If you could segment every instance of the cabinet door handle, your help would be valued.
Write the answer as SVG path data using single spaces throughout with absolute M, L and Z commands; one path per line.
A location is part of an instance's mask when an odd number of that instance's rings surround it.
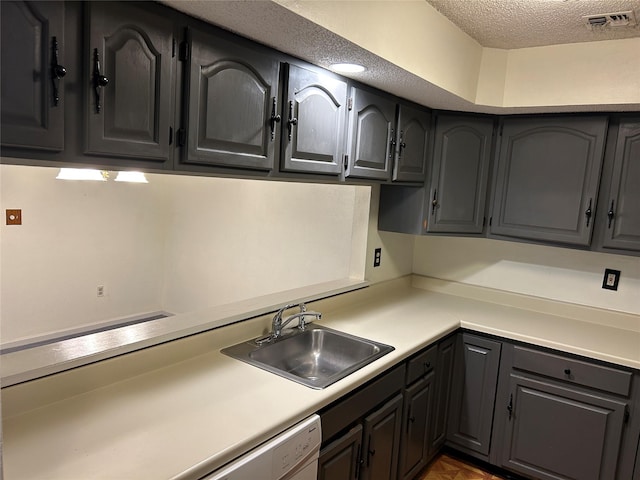
M 507 407 L 508 413 L 508 419 L 510 420 L 512 419 L 513 411 L 513 394 L 510 394 L 510 397 L 509 402 Z
M 395 150 L 396 142 L 395 135 L 395 131 L 392 127 L 390 131 L 389 149 L 389 153 L 388 158 L 392 160 L 393 156 Z
M 297 125 L 298 119 L 294 117 L 294 102 L 290 100 L 289 105 L 289 116 L 287 121 L 288 129 L 288 138 L 290 142 L 292 138 L 293 126 Z
M 271 139 L 272 142 L 275 139 L 276 123 L 278 123 L 282 120 L 280 114 L 275 113 L 277 112 L 276 98 L 274 96 L 272 99 L 272 111 L 270 119 Z
M 53 87 L 53 100 L 54 106 L 58 106 L 59 102 L 59 94 L 60 80 L 65 76 L 67 72 L 65 67 L 59 64 L 59 58 L 58 60 L 59 51 L 57 37 L 53 35 L 52 40 L 52 51 L 51 74 L 52 81 Z
M 406 144 L 403 140 L 403 137 L 404 133 L 401 129 L 400 134 L 398 147 L 398 157 L 401 158 L 402 156 L 402 151 L 405 147 L 406 149 Z
M 571 369 L 567 368 L 565 369 L 564 370 L 564 374 L 568 376 L 572 375 L 571 374 Z
M 437 193 L 437 189 L 434 189 L 434 192 L 432 202 L 432 215 L 436 213 L 435 212 L 439 205 L 438 206 Z
M 612 199 L 610 208 L 607 214 L 608 218 L 608 228 L 610 229 L 613 221 L 615 217 L 614 206 L 614 199 L 613 201 Z
M 586 226 L 589 227 L 592 214 L 592 198 L 591 200 L 590 198 L 589 203 L 587 210 L 585 211 L 586 221 Z
M 362 447 L 359 443 L 358 447 L 356 459 L 355 472 L 354 479 L 358 479 L 360 475 L 360 471 L 363 464 L 364 464 L 364 460 L 362 457 Z
M 100 89 L 107 86 L 110 80 L 105 76 L 101 74 L 100 69 L 100 63 L 98 49 L 95 47 L 93 55 L 94 62 L 93 75 L 93 84 L 95 99 L 95 105 L 96 113 L 100 113 L 101 109 L 101 104 Z
M 367 447 L 367 460 L 366 464 L 368 468 L 369 467 L 371 462 L 371 457 L 375 455 L 376 452 L 375 449 L 371 449 L 371 444 L 372 444 L 371 440 L 371 436 L 369 436 Z

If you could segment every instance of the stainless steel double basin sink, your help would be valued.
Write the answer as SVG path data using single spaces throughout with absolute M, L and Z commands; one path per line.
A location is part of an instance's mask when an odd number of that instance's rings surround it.
M 313 323 L 303 330 L 297 329 L 286 330 L 280 337 L 261 344 L 254 339 L 231 346 L 221 350 L 224 354 L 315 389 L 322 389 L 341 379 L 394 350 L 392 346 L 355 336 Z

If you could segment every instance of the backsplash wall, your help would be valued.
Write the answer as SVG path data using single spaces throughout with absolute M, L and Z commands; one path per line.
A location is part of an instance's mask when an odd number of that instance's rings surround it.
M 358 186 L 308 184 L 171 175 L 149 175 L 149 184 L 129 184 L 109 182 L 56 181 L 57 168 L 0 165 L 0 207 L 22 209 L 23 225 L 15 226 L 0 225 L 0 339 L 3 344 L 156 311 L 180 313 L 341 278 L 364 278 L 364 260 L 370 188 Z M 97 285 L 104 285 L 104 297 L 97 296 Z
M 488 239 L 435 236 L 415 237 L 413 264 L 413 272 L 421 275 L 572 303 L 620 311 L 640 315 L 640 257 L 609 254 Z M 621 270 L 621 277 L 618 291 L 601 289 L 605 268 Z

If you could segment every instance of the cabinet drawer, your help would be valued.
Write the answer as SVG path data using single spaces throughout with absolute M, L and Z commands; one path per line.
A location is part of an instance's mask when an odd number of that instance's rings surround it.
M 629 397 L 632 373 L 600 365 L 589 363 L 582 361 L 522 347 L 515 346 L 513 353 L 513 367 L 517 369 L 531 372 L 569 382 Z
M 435 367 L 438 353 L 437 349 L 437 345 L 434 345 L 419 353 L 409 360 L 407 363 L 406 384 L 408 385 L 412 383 L 422 376 L 432 371 Z

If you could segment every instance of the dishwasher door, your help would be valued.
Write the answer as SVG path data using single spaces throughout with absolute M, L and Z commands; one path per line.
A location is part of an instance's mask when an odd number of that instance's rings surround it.
M 321 437 L 321 430 L 320 417 L 314 414 L 296 425 L 279 434 L 253 450 L 240 457 L 224 467 L 206 476 L 203 480 L 317 480 L 317 469 Z

